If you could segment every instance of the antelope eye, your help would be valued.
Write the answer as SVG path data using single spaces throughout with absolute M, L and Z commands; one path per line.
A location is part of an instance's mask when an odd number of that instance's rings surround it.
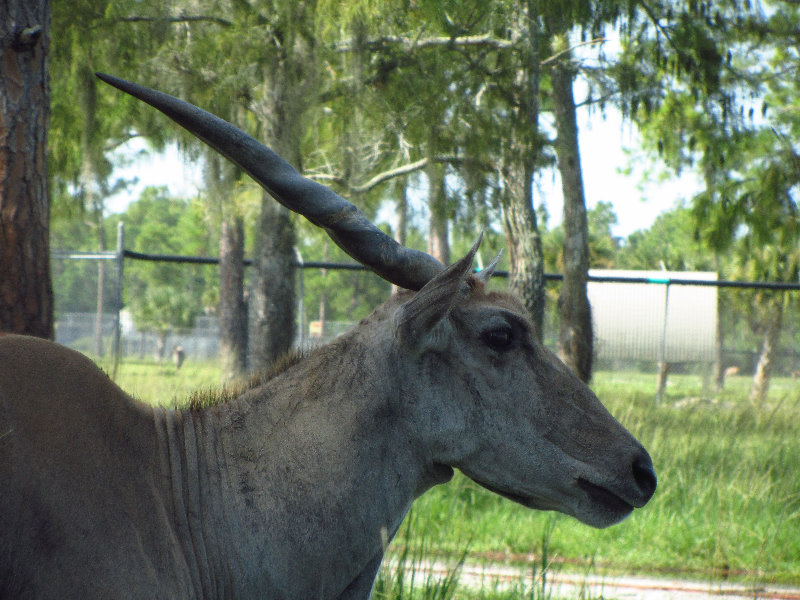
M 494 327 L 485 331 L 482 335 L 483 341 L 490 347 L 495 350 L 505 350 L 509 348 L 513 341 L 513 332 L 511 326 L 507 324 Z

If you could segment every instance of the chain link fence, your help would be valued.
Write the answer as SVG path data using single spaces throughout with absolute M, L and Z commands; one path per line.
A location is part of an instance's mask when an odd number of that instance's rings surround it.
M 659 364 L 669 363 L 671 372 L 709 373 L 718 355 L 728 373 L 753 374 L 769 324 L 780 310 L 779 350 L 773 358 L 772 373 L 779 376 L 800 376 L 800 316 L 797 291 L 800 285 L 717 281 L 715 273 L 692 273 L 591 270 L 588 296 L 592 305 L 597 369 L 631 369 L 656 373 Z M 131 294 L 148 295 L 141 281 L 129 279 L 130 264 L 140 261 L 175 264 L 190 283 L 177 282 L 170 296 L 176 296 L 201 278 L 211 289 L 217 275 L 214 258 L 151 255 L 126 251 L 121 232 L 116 251 L 92 253 L 54 252 L 52 261 L 56 282 L 56 341 L 91 355 L 172 360 L 179 351 L 187 360 L 216 360 L 219 349 L 219 326 L 214 311 L 216 297 L 208 297 L 208 305 L 186 325 L 142 326 L 129 306 L 133 304 Z M 321 345 L 347 330 L 389 294 L 389 285 L 382 282 L 371 295 L 363 293 L 369 278 L 378 279 L 357 265 L 298 261 L 297 282 L 298 305 L 296 346 Z M 561 276 L 548 274 L 548 309 L 545 326 L 545 343 L 555 350 L 558 337 L 557 300 Z M 351 303 L 344 317 L 326 318 L 320 297 L 335 294 L 351 294 L 349 299 L 338 298 L 338 305 Z M 506 273 L 501 272 L 493 285 L 502 289 Z

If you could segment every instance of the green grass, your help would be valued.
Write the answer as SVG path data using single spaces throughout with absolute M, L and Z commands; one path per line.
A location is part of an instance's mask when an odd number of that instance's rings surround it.
M 433 489 L 416 502 L 414 528 L 403 528 L 392 546 L 397 552 L 424 546 L 425 553 L 457 559 L 467 546 L 470 556 L 532 564 L 541 558 L 542 540 L 548 538 L 548 552 L 561 569 L 584 572 L 589 564 L 594 573 L 676 574 L 701 579 L 730 578 L 755 583 L 800 584 L 800 386 L 788 378 L 773 381 L 768 402 L 756 406 L 747 399 L 749 380 L 745 377 L 732 378 L 725 392 L 715 397 L 704 394 L 699 376 L 671 375 L 665 398 L 659 405 L 654 402 L 655 376 L 624 372 L 598 372 L 593 387 L 612 413 L 642 441 L 653 457 L 660 483 L 652 502 L 621 524 L 605 530 L 593 530 L 569 518 L 531 511 L 491 494 L 458 474 L 450 484 Z M 188 363 L 178 372 L 172 365 L 129 361 L 121 365 L 118 381 L 123 388 L 145 400 L 168 406 L 194 389 L 215 385 L 220 371 L 213 366 Z M 487 599 L 505 597 L 501 594 L 479 596 Z
M 549 545 L 554 519 L 550 519 L 551 526 L 545 528 L 541 542 L 537 549 L 537 559 L 513 576 L 510 582 L 504 576 L 495 580 L 488 574 L 480 584 L 473 578 L 470 583 L 462 583 L 462 572 L 470 555 L 468 543 L 449 562 L 437 561 L 437 572 L 433 572 L 431 562 L 436 559 L 436 550 L 430 546 L 427 536 L 418 527 L 415 509 L 412 509 L 403 526 L 401 537 L 406 543 L 402 545 L 393 543 L 379 572 L 373 589 L 372 600 L 557 600 L 552 594 L 549 581 L 554 566 L 550 563 Z
M 135 397 L 152 404 L 168 407 L 183 404 L 193 392 L 204 389 L 220 387 L 221 371 L 217 364 L 209 362 L 195 362 L 188 359 L 179 370 L 170 362 L 159 363 L 145 359 L 127 359 L 119 365 L 115 381 L 124 390 Z M 100 362 L 100 366 L 111 374 L 111 365 Z
M 800 394 L 786 381 L 775 384 L 768 403 L 756 407 L 746 400 L 747 381 L 734 386 L 715 401 L 701 399 L 699 378 L 672 376 L 665 401 L 658 405 L 653 402 L 654 377 L 628 373 L 600 373 L 594 387 L 611 411 L 641 440 L 653 456 L 660 485 L 652 501 L 621 524 L 605 530 L 594 530 L 566 517 L 559 517 L 550 542 L 552 551 L 567 567 L 593 563 L 597 571 L 660 574 L 672 573 L 705 578 L 729 577 L 754 582 L 800 583 L 800 438 L 796 424 L 800 421 Z M 434 489 L 415 503 L 418 516 L 417 528 L 428 536 L 433 547 L 451 553 L 461 539 L 471 540 L 471 552 L 520 561 L 535 547 L 550 519 L 546 514 L 529 511 L 490 494 L 461 476 L 448 485 Z

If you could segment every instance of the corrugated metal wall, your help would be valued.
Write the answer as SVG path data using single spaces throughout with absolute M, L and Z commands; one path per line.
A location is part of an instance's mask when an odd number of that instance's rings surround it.
M 624 360 L 630 359 L 675 362 L 710 362 L 714 360 L 717 313 L 717 287 L 649 283 L 588 282 L 588 294 L 593 316 L 596 355 L 601 359 Z M 656 280 L 717 280 L 714 272 L 625 271 L 619 270 L 591 270 L 590 275 L 601 277 L 626 277 Z

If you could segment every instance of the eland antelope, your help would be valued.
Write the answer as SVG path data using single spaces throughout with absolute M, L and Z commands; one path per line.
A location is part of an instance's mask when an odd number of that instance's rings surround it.
M 20 336 L 0 336 L 0 598 L 206 598 L 341 599 L 368 598 L 385 549 L 415 499 L 431 487 L 448 481 L 456 468 L 486 488 L 530 508 L 561 511 L 597 528 L 615 524 L 649 501 L 657 484 L 652 462 L 642 445 L 608 413 L 594 394 L 534 337 L 525 309 L 514 297 L 484 289 L 491 268 L 472 275 L 474 249 L 447 269 L 430 256 L 401 247 L 368 222 L 360 211 L 326 188 L 304 178 L 273 152 L 218 118 L 175 98 L 105 75 L 101 79 L 155 106 L 239 165 L 283 203 L 327 230 L 339 246 L 389 281 L 408 290 L 395 295 L 345 335 L 210 406 L 171 410 L 149 406 L 127 395 L 86 357 L 54 343 Z

